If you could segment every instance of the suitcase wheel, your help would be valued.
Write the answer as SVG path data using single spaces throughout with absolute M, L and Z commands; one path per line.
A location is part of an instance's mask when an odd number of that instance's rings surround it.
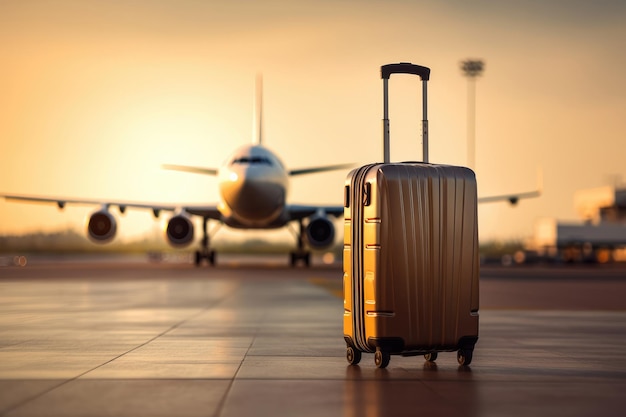
M 457 360 L 460 366 L 467 366 L 471 364 L 473 354 L 473 350 L 463 349 L 459 349 L 457 352 Z
M 346 355 L 347 361 L 352 365 L 357 365 L 360 361 L 362 357 L 362 355 L 361 351 L 355 349 L 350 346 L 347 347 Z
M 384 351 L 379 348 L 381 347 L 378 347 L 375 353 L 375 363 L 376 367 L 381 368 L 386 368 L 390 361 L 390 354 L 388 351 Z
M 424 355 L 425 360 L 429 362 L 435 362 L 438 356 L 438 353 L 436 352 L 431 352 Z

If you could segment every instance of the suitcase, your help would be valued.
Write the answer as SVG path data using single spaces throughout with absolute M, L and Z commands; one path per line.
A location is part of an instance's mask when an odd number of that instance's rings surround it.
M 408 63 L 382 65 L 384 108 L 384 163 L 373 163 L 352 170 L 345 180 L 343 277 L 344 303 L 344 336 L 347 346 L 347 361 L 353 365 L 359 364 L 363 352 L 375 353 L 375 365 L 380 368 L 387 367 L 391 354 L 407 356 L 423 355 L 428 362 L 436 360 L 438 351 L 457 352 L 457 361 L 463 366 L 471 364 L 474 347 L 478 339 L 479 317 L 479 262 L 477 216 L 477 189 L 475 175 L 469 168 L 428 163 L 427 83 L 431 69 Z M 415 74 L 421 77 L 423 88 L 423 162 L 389 163 L 388 82 L 390 75 L 395 73 Z

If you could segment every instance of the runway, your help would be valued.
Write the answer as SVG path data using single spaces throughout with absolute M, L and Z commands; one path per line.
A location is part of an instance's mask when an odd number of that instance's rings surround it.
M 25 267 L 0 267 L 0 416 L 368 416 L 626 416 L 626 268 L 483 268 L 481 275 L 480 337 L 470 368 L 459 368 L 454 353 L 441 353 L 434 366 L 421 357 L 392 357 L 388 369 L 376 369 L 372 355 L 365 354 L 360 366 L 348 366 L 342 333 L 341 267 L 337 265 L 290 269 L 277 262 L 231 263 L 215 268 L 198 268 L 182 263 L 114 262 L 31 262 Z

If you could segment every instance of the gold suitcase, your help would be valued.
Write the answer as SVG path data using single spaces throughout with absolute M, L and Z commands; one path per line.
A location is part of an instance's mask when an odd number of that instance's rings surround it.
M 470 365 L 478 335 L 479 283 L 479 262 L 477 216 L 477 191 L 475 175 L 469 168 L 416 162 L 388 163 L 387 80 L 392 73 L 407 73 L 419 75 L 425 85 L 429 77 L 428 68 L 405 63 L 382 66 L 385 109 L 385 163 L 370 164 L 353 170 L 346 178 L 344 212 L 344 336 L 347 346 L 347 359 L 350 364 L 358 364 L 363 352 L 375 353 L 375 364 L 382 369 L 388 365 L 391 353 L 408 356 L 424 354 L 427 360 L 434 361 L 440 351 L 456 351 L 459 365 Z M 424 139 L 424 159 L 427 160 L 427 119 L 424 105 L 423 135 Z M 426 91 L 424 87 L 424 104 L 426 100 Z

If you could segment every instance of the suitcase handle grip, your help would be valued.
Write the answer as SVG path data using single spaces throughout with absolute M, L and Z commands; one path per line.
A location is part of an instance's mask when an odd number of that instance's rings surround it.
M 430 68 L 405 62 L 400 62 L 402 63 L 389 64 L 381 66 L 381 78 L 385 79 L 389 79 L 391 75 L 397 73 L 418 75 L 424 81 L 428 81 L 430 73 Z
M 383 80 L 383 151 L 384 164 L 390 162 L 389 130 L 388 103 L 388 83 L 391 74 L 397 73 L 412 74 L 420 76 L 422 83 L 422 99 L 423 103 L 422 108 L 423 112 L 422 127 L 422 151 L 423 161 L 429 163 L 428 152 L 428 129 L 427 106 L 427 86 L 430 74 L 430 68 L 405 62 L 390 64 L 381 66 L 381 76 Z

